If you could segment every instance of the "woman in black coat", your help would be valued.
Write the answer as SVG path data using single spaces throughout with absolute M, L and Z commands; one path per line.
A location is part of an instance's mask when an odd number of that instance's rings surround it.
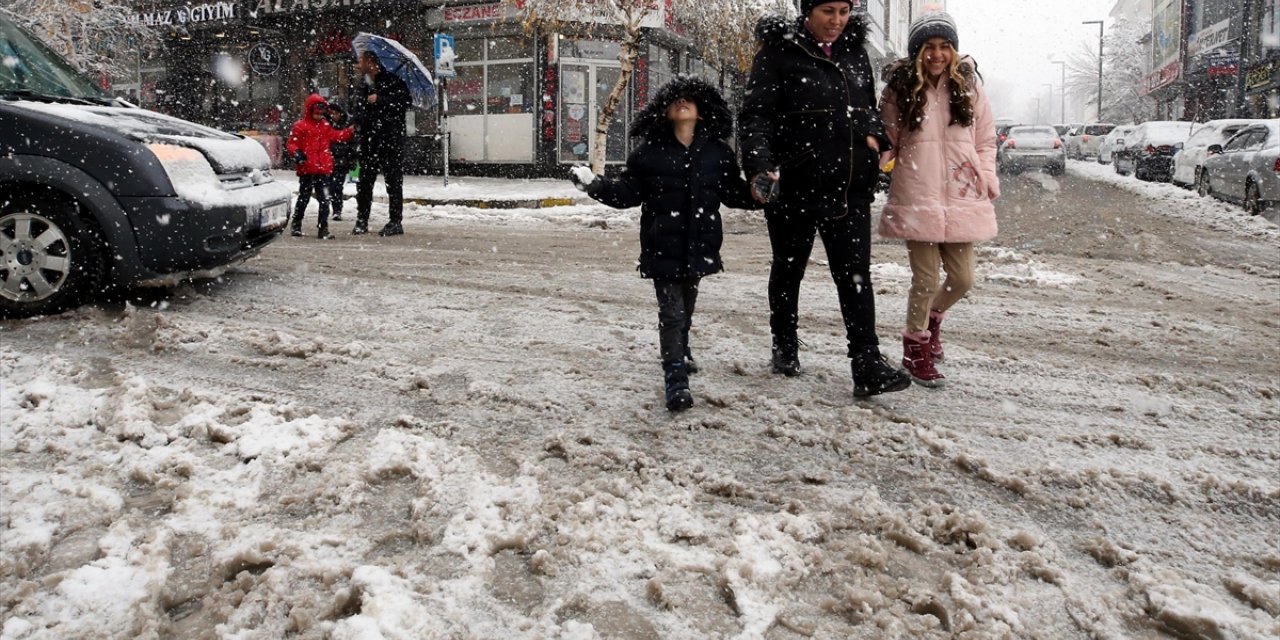
M 639 271 L 643 277 L 653 279 L 659 304 L 659 330 L 668 410 L 678 411 L 690 407 L 693 401 L 688 389 L 688 373 L 696 370 L 687 341 L 700 278 L 723 270 L 719 252 L 724 238 L 719 206 L 758 209 L 742 176 L 735 153 L 724 140 L 732 134 L 732 115 L 719 90 L 701 79 L 683 76 L 663 86 L 630 127 L 630 136 L 643 138 L 645 142 L 630 154 L 624 172 L 617 178 L 596 177 L 586 167 L 576 167 L 570 177 L 593 198 L 616 209 L 641 206 Z
M 801 0 L 803 16 L 796 21 L 766 16 L 756 27 L 762 45 L 753 62 L 740 119 L 740 137 L 743 162 L 754 183 L 774 186 L 778 197 L 765 208 L 773 257 L 769 286 L 770 322 L 773 339 L 772 365 L 774 372 L 790 376 L 799 375 L 798 302 L 800 286 L 816 235 L 821 235 L 837 290 L 847 335 L 855 396 L 863 397 L 910 387 L 910 377 L 889 365 L 880 353 L 875 328 L 874 293 L 870 276 L 870 208 L 878 175 L 878 153 L 889 145 L 877 111 L 874 77 L 864 45 L 867 25 L 862 15 L 853 15 L 850 0 Z M 757 200 L 770 200 L 757 188 Z

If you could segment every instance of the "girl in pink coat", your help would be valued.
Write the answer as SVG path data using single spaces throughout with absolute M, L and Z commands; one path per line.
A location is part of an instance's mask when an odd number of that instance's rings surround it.
M 881 97 L 881 113 L 893 150 L 882 156 L 882 164 L 896 157 L 890 190 L 879 227 L 881 236 L 905 239 L 913 275 L 903 339 L 903 365 L 917 383 L 929 387 L 942 386 L 945 377 L 934 366 L 944 358 L 939 330 L 945 313 L 970 290 L 974 279 L 974 243 L 995 238 L 997 226 L 993 203 L 1000 193 L 995 166 L 996 134 L 991 110 L 972 59 L 958 55 L 958 35 L 953 18 L 944 11 L 923 14 L 910 26 L 908 57 L 892 64 L 886 72 L 887 85 Z M 939 288 L 940 267 L 946 271 L 946 279 Z

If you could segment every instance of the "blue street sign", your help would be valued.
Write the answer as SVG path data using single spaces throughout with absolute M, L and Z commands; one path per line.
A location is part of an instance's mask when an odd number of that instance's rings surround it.
M 456 59 L 453 36 L 444 34 L 435 34 L 434 41 L 435 75 L 440 78 L 449 78 L 456 77 L 455 63 Z

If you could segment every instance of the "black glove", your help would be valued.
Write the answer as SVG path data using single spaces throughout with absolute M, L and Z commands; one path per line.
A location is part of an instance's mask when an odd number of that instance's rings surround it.
M 300 150 L 295 151 L 293 156 L 296 164 L 305 164 L 307 156 L 304 151 Z

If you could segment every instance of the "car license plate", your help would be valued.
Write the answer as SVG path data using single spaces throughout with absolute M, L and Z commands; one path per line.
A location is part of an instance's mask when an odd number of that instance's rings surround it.
M 283 226 L 288 218 L 289 204 L 286 202 L 276 204 L 263 207 L 259 213 L 258 220 L 258 225 L 260 229 L 268 229 Z

